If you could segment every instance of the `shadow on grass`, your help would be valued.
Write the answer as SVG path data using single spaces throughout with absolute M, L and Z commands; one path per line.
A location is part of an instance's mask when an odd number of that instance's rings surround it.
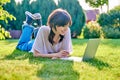
M 107 63 L 102 61 L 95 58 L 93 59 L 88 60 L 90 61 L 83 61 L 85 62 L 92 66 L 93 66 L 99 69 L 100 70 L 101 70 L 106 67 L 111 68 L 112 66 Z
M 80 76 L 80 72 L 79 74 L 78 72 L 73 70 L 73 62 L 71 61 L 60 60 L 58 59 L 54 60 L 47 58 L 33 58 L 35 59 L 31 58 L 29 60 L 31 64 L 36 64 L 37 65 L 42 64 L 42 68 L 41 66 L 37 72 L 37 76 L 41 78 L 43 80 L 71 80 L 69 79 L 74 80 L 79 80 Z
M 10 55 L 6 55 L 3 59 L 8 60 L 22 60 L 26 59 L 33 56 L 31 55 L 33 54 L 23 51 L 22 51 L 15 49 Z
M 36 76 L 43 80 L 47 80 L 45 79 L 52 80 L 70 80 L 68 79 L 75 80 L 79 80 L 80 76 L 80 74 L 76 71 L 73 70 L 73 62 L 71 61 L 66 61 L 55 59 L 57 60 L 53 60 L 49 58 L 37 58 L 33 57 L 32 53 L 27 53 L 29 52 L 22 51 L 15 49 L 10 55 L 6 55 L 3 59 L 2 57 L 2 60 L 23 60 L 28 59 L 30 64 L 34 64 L 34 65 L 38 66 L 37 72 Z

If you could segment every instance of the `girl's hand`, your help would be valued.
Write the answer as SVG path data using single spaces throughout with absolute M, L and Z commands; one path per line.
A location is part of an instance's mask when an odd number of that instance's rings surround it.
M 62 50 L 54 55 L 56 56 L 51 59 L 53 59 L 65 57 L 68 57 L 69 56 L 69 52 L 66 51 L 66 50 Z

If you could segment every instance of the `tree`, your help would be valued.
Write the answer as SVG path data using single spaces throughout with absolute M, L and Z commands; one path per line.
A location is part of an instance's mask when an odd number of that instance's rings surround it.
M 0 23 L 4 25 L 1 25 L 4 27 L 5 24 L 7 24 L 9 19 L 11 20 L 15 20 L 16 18 L 12 15 L 7 12 L 3 7 L 6 3 L 10 3 L 10 0 L 0 0 Z M 5 22 L 4 23 L 4 21 L 5 21 Z
M 88 4 L 89 2 L 89 5 L 96 8 L 101 7 L 101 11 L 102 11 L 102 7 L 105 3 L 107 6 L 109 11 L 108 0 L 85 0 Z
M 4 6 L 4 7 L 8 12 L 12 14 L 16 17 L 16 22 L 15 20 L 11 21 L 8 21 L 9 23 L 8 27 L 7 25 L 8 28 L 6 29 L 12 29 L 19 30 L 23 28 L 21 27 L 23 23 L 24 20 L 25 22 L 25 11 L 30 11 L 30 6 L 31 6 L 30 4 L 30 0 L 22 0 L 22 2 L 20 3 L 16 3 L 15 0 L 10 0 L 12 1 Z
M 70 14 L 72 18 L 72 23 L 73 21 L 71 28 L 70 26 L 71 29 L 72 37 L 77 38 L 77 36 L 79 36 L 81 34 L 83 26 L 84 26 L 85 22 L 85 15 L 83 10 L 78 1 L 79 0 L 68 0 L 70 1 L 66 0 L 59 0 L 58 3 L 58 7 L 61 8 L 66 9 Z
M 55 0 L 37 0 L 31 3 L 31 9 L 32 11 L 30 12 L 36 13 L 36 12 L 41 14 L 42 18 L 42 21 L 44 25 L 46 24 L 47 20 L 47 19 L 49 15 L 53 10 L 57 8 L 57 6 L 54 1 Z
M 25 22 L 25 11 L 30 11 L 32 13 L 40 13 L 42 16 L 42 20 L 43 24 L 46 24 L 48 16 L 51 12 L 53 10 L 58 7 L 56 5 L 54 1 L 55 0 L 38 0 L 34 1 L 34 0 L 31 2 L 30 1 L 32 0 L 23 0 L 21 1 L 23 2 L 19 3 L 16 4 L 15 0 L 11 0 L 11 2 L 9 4 L 5 5 L 5 9 L 9 10 L 7 11 L 9 12 L 15 16 L 16 17 L 16 21 L 9 21 L 9 25 L 11 29 L 19 30 L 23 28 L 21 27 L 23 23 L 24 20 Z
M 3 5 L 5 5 L 5 4 L 10 2 L 10 0 L 0 0 L 0 21 L 5 21 L 7 25 L 8 21 L 8 19 L 12 20 L 16 18 L 15 17 L 7 12 L 7 11 L 3 9 Z M 4 30 L 6 29 L 2 28 L 1 24 L 0 26 L 0 40 L 3 39 L 10 38 L 11 37 L 9 32 L 7 31 Z
M 7 4 L 3 6 L 5 10 L 6 10 L 11 14 L 15 16 L 17 19 L 16 15 L 18 15 L 16 13 L 17 9 L 16 5 L 17 7 L 15 0 L 11 0 L 9 4 L 8 2 Z M 8 29 L 6 30 L 16 28 L 15 26 L 16 20 L 8 20 L 8 23 L 5 27 L 4 25 L 5 29 Z

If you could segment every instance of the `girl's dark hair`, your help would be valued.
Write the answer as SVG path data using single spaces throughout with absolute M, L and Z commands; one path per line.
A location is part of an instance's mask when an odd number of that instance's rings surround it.
M 48 18 L 47 25 L 50 26 L 51 30 L 49 35 L 48 38 L 49 42 L 53 45 L 54 42 L 53 39 L 55 35 L 55 34 L 52 30 L 53 27 L 56 31 L 56 26 L 60 27 L 59 26 L 65 27 L 63 26 L 69 24 L 69 27 L 72 23 L 71 17 L 70 14 L 65 10 L 61 9 L 57 9 L 55 10 L 50 14 Z M 65 37 L 62 35 L 60 35 L 60 39 L 59 41 L 60 43 L 63 39 Z

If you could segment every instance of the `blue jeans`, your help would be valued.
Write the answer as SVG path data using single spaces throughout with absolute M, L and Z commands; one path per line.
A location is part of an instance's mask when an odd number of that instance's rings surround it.
M 24 51 L 30 51 L 32 48 L 34 41 L 33 39 L 32 41 L 32 34 L 34 29 L 33 26 L 26 24 L 23 25 L 22 33 L 20 37 L 19 41 L 16 47 L 16 48 L 21 50 Z

